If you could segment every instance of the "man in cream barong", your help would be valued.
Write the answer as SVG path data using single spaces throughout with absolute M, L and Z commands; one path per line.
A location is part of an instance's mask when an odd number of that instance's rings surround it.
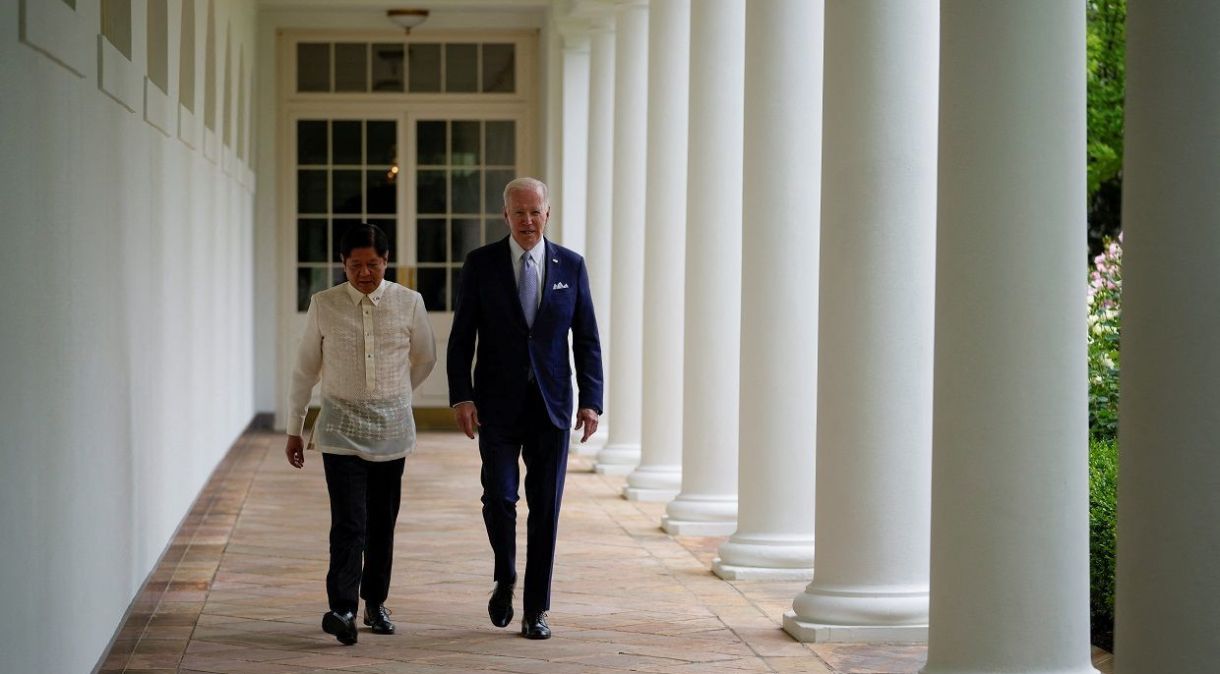
M 303 426 L 313 387 L 321 380 L 321 406 L 310 444 L 321 450 L 331 507 L 330 562 L 326 583 L 330 611 L 323 615 L 322 628 L 347 646 L 357 642 L 356 617 L 359 597 L 365 600 L 364 624 L 377 634 L 393 634 L 394 628 L 385 605 L 391 577 L 394 529 L 399 507 L 405 456 L 414 449 L 416 438 L 411 394 L 430 373 L 435 363 L 435 343 L 421 294 L 384 278 L 389 259 L 388 241 L 384 233 L 374 225 L 362 224 L 349 231 L 340 242 L 340 254 L 348 281 L 311 297 L 289 395 L 288 437 L 285 451 L 290 464 L 300 469 L 304 462 Z

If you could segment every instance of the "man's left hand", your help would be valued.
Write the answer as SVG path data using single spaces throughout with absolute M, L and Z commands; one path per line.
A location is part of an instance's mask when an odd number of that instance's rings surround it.
M 579 430 L 584 429 L 580 442 L 583 443 L 596 432 L 598 425 L 598 415 L 596 411 L 590 408 L 580 408 L 577 413 L 577 419 L 573 430 Z

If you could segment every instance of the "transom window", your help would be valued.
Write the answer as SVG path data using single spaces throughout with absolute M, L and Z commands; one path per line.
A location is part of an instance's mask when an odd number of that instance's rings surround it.
M 297 93 L 516 93 L 516 45 L 511 43 L 473 42 L 413 42 L 409 43 L 323 42 L 299 42 L 297 46 Z

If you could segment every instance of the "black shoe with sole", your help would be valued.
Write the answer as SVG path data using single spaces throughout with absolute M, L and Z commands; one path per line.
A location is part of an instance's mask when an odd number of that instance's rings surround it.
M 528 639 L 537 639 L 535 640 L 548 639 L 551 637 L 551 631 L 547 619 L 547 613 L 544 611 L 533 612 L 527 611 L 524 615 L 522 623 L 522 636 Z
M 331 611 L 323 615 L 322 627 L 325 632 L 336 637 L 339 642 L 345 645 L 354 645 L 358 640 L 357 628 L 353 614 L 349 611 L 341 613 Z
M 365 611 L 363 621 L 365 625 L 370 627 L 372 632 L 376 634 L 384 634 L 386 635 L 395 633 L 395 625 L 388 619 L 391 612 L 384 604 L 372 604 L 366 602 Z
M 488 614 L 493 626 L 504 628 L 511 622 L 513 615 L 512 601 L 515 581 L 508 582 L 496 582 L 488 603 Z

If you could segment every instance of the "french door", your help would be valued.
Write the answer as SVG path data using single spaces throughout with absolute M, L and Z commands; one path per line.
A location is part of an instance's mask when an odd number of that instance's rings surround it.
M 523 110 L 456 110 L 451 106 L 414 106 L 394 114 L 375 112 L 298 113 L 292 118 L 293 178 L 288 202 L 291 206 L 294 297 L 288 331 L 298 337 L 312 294 L 346 281 L 339 255 L 339 244 L 346 230 L 364 221 L 384 229 L 390 242 L 391 262 L 386 277 L 422 293 L 436 337 L 440 366 L 415 395 L 417 407 L 446 407 L 449 401 L 442 364 L 462 265 L 467 252 L 508 234 L 502 216 L 502 189 L 507 182 L 522 173 Z

